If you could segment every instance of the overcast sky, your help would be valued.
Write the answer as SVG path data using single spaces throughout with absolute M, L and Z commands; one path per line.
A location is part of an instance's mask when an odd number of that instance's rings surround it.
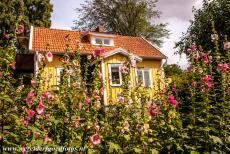
M 186 32 L 187 29 L 189 25 L 190 25 L 189 20 L 193 19 L 193 16 L 192 9 L 194 5 L 196 8 L 200 8 L 202 5 L 202 0 L 160 0 L 157 4 L 157 9 L 162 13 L 160 19 L 156 22 L 161 22 L 168 23 L 168 27 L 167 27 L 170 31 L 171 34 L 169 38 L 164 40 L 165 42 L 162 46 L 161 50 L 168 58 L 167 62 L 170 64 L 175 63 L 179 64 L 182 68 L 186 68 L 187 62 L 186 57 L 183 55 L 180 59 L 180 55 L 174 55 L 175 49 L 173 49 L 175 42 L 177 42 L 182 35 L 182 32 Z M 51 28 L 66 29 L 70 29 L 74 26 L 73 22 L 77 17 L 76 11 L 73 9 L 80 7 L 80 4 L 84 3 L 84 0 L 51 0 L 52 5 L 53 3 L 52 24 Z

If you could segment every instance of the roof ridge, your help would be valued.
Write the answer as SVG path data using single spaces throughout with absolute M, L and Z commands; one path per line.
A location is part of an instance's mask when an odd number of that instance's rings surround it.
M 36 27 L 34 26 L 35 29 L 41 29 L 54 30 L 63 31 L 76 32 L 84 32 L 79 30 L 74 30 L 62 29 L 54 28 L 40 27 Z

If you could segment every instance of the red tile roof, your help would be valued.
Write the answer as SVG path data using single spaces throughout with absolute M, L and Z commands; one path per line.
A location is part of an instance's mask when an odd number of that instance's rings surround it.
M 65 36 L 69 35 L 69 45 L 70 51 L 75 51 L 77 47 L 77 43 L 76 42 L 81 39 L 82 46 L 82 48 L 80 52 L 83 54 L 88 54 L 92 53 L 94 49 L 99 46 L 93 45 L 91 45 L 89 39 L 88 41 L 88 37 L 83 37 L 81 37 L 87 34 L 88 33 L 78 31 L 70 30 L 51 29 L 47 28 L 38 27 L 34 27 L 32 31 L 33 31 L 32 38 L 32 47 L 31 51 L 49 51 L 61 53 L 65 51 L 66 47 L 66 43 Z M 164 54 L 163 54 L 157 49 L 141 37 L 124 36 L 118 35 L 113 35 L 116 37 L 113 37 L 114 42 L 114 46 L 102 46 L 107 50 L 105 51 L 109 51 L 118 48 L 122 48 L 128 50 L 134 54 L 144 58 L 144 57 L 149 58 L 155 58 L 162 59 L 166 58 Z

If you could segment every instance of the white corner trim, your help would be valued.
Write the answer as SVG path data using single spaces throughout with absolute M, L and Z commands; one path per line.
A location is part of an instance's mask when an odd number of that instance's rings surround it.
M 107 52 L 104 54 L 104 58 L 106 58 L 116 54 L 119 53 L 123 55 L 128 56 L 133 55 L 137 61 L 142 61 L 142 58 L 138 56 L 128 52 L 128 51 L 122 48 L 118 48 Z
M 33 41 L 32 43 L 33 39 L 33 26 L 31 26 L 30 32 L 29 45 L 29 50 L 32 50 L 32 45 Z
M 103 95 L 104 93 L 103 98 L 104 104 L 106 107 L 107 103 L 107 97 L 106 88 L 107 84 L 106 86 L 105 72 L 105 67 L 104 60 L 101 60 L 101 68 L 102 78 L 103 88 L 104 86 Z
M 34 55 L 34 77 L 36 80 L 38 72 L 38 66 L 39 68 L 38 63 L 38 51 L 36 51 Z

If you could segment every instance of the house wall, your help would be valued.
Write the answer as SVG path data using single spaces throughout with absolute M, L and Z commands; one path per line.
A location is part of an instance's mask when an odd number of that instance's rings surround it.
M 60 60 L 60 56 L 54 55 L 53 56 L 53 61 L 49 63 L 48 62 L 44 69 L 44 72 L 42 74 L 43 81 L 46 81 L 44 86 L 46 90 L 48 88 L 55 89 L 55 87 L 53 86 L 55 86 L 57 82 L 56 79 L 56 75 L 57 73 L 56 68 L 58 68 L 62 67 L 62 64 Z
M 153 98 L 156 96 L 156 89 L 157 91 L 159 85 L 157 73 L 161 66 L 161 61 L 159 60 L 142 60 L 141 62 L 137 62 L 137 66 L 138 67 L 136 68 L 131 68 L 131 72 L 130 77 L 131 75 L 131 81 L 133 86 L 136 86 L 136 75 L 137 68 L 138 68 L 140 68 L 149 69 L 151 78 L 152 84 L 151 88 L 146 88 L 150 97 Z M 110 78 L 109 71 L 109 64 L 112 63 L 120 63 L 125 62 L 127 58 L 124 56 L 120 54 L 116 54 L 114 55 L 109 57 L 105 59 L 104 58 L 105 76 L 105 87 L 106 91 L 107 103 L 108 104 L 111 102 L 115 102 L 117 98 L 117 94 L 122 92 L 122 91 L 121 87 L 118 87 L 110 86 L 109 79 Z M 47 63 L 46 68 L 45 66 L 44 71 L 42 74 L 43 79 L 47 80 L 44 85 L 45 89 L 56 89 L 55 86 L 57 84 L 56 75 L 57 74 L 56 69 L 62 67 L 62 64 L 60 60 L 60 56 L 54 55 L 53 60 L 51 63 Z
M 156 94 L 155 93 L 158 88 L 158 84 L 159 82 L 157 80 L 158 76 L 157 75 L 157 71 L 160 69 L 161 65 L 161 61 L 159 60 L 144 60 L 140 62 L 137 62 L 137 66 L 138 67 L 136 68 L 131 68 L 131 72 L 130 77 L 131 75 L 131 81 L 133 86 L 136 86 L 136 79 L 137 81 L 136 74 L 137 68 L 144 68 L 145 69 L 149 69 L 150 71 L 150 73 L 152 84 L 151 88 L 144 88 L 148 90 L 148 93 L 151 98 L 154 98 Z M 121 87 L 118 87 L 110 86 L 109 80 L 110 76 L 109 71 L 109 64 L 112 63 L 121 63 L 125 61 L 126 59 L 127 58 L 120 54 L 116 54 L 114 55 L 109 57 L 104 60 L 105 74 L 105 81 L 107 97 L 107 104 L 109 104 L 115 102 L 117 98 L 117 94 L 121 92 L 122 91 Z

